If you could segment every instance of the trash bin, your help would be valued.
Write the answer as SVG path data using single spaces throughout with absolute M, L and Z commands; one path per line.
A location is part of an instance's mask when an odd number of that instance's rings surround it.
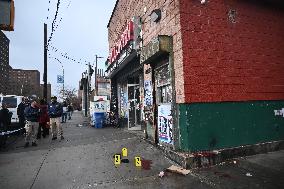
M 103 126 L 103 124 L 105 120 L 105 113 L 103 112 L 98 112 L 94 113 L 94 119 L 95 123 L 94 124 L 95 128 L 102 128 Z

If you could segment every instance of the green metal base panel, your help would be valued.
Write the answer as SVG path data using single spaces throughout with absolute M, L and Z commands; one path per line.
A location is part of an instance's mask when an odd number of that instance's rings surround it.
M 204 103 L 182 104 L 178 104 L 179 112 L 180 142 L 180 149 L 183 151 L 193 151 L 210 150 L 234 147 L 250 144 L 254 144 L 264 142 L 275 141 L 284 139 L 284 119 L 283 115 L 275 115 L 275 110 L 282 110 L 284 107 L 284 101 L 252 101 L 250 102 L 233 102 L 211 103 Z

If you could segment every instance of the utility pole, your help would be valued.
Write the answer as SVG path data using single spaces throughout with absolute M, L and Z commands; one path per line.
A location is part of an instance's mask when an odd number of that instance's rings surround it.
M 44 70 L 43 79 L 44 83 L 43 92 L 43 97 L 46 101 L 47 99 L 47 24 L 44 23 Z

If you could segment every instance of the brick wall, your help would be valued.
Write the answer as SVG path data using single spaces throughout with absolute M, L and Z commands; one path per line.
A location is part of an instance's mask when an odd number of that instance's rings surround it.
M 254 1 L 250 0 L 246 1 L 233 0 L 223 1 L 224 0 L 208 1 L 202 6 L 199 0 L 180 0 L 181 5 L 181 14 L 180 18 L 182 30 L 183 54 L 183 61 L 185 92 L 185 102 L 235 101 L 258 100 L 284 100 L 284 15 L 283 6 L 278 0 L 266 1 Z M 228 13 L 231 9 L 230 19 Z M 234 18 L 233 10 L 236 13 Z
M 180 23 L 179 4 L 179 0 L 119 0 L 115 9 L 112 17 L 109 23 L 108 33 L 109 45 L 109 49 L 112 48 L 126 27 L 127 22 L 134 16 L 139 16 L 142 18 L 143 24 L 142 28 L 143 32 L 143 44 L 144 46 L 149 43 L 150 40 L 158 35 L 166 35 L 173 36 L 173 41 L 174 45 L 173 49 L 174 53 L 174 70 L 175 68 L 176 81 L 175 85 L 176 89 L 176 99 L 178 103 L 184 102 L 184 93 L 183 68 L 182 59 L 183 61 L 182 52 L 181 30 Z M 158 8 L 160 8 L 162 12 L 162 17 L 160 22 L 156 23 L 152 23 L 149 16 L 152 11 Z M 145 80 L 150 78 L 150 73 L 149 76 L 145 75 Z M 146 69 L 146 65 L 144 69 Z

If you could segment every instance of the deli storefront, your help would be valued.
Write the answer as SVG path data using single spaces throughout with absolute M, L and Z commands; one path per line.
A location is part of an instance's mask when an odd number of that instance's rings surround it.
M 131 21 L 128 22 L 127 26 L 122 34 L 120 38 L 112 48 L 107 62 L 107 73 L 111 81 L 111 109 L 118 117 L 120 127 L 128 127 L 129 130 L 141 130 L 142 121 L 143 91 L 143 65 L 140 64 L 140 61 L 136 46 L 137 46 L 137 40 L 140 28 L 139 19 L 134 17 Z

